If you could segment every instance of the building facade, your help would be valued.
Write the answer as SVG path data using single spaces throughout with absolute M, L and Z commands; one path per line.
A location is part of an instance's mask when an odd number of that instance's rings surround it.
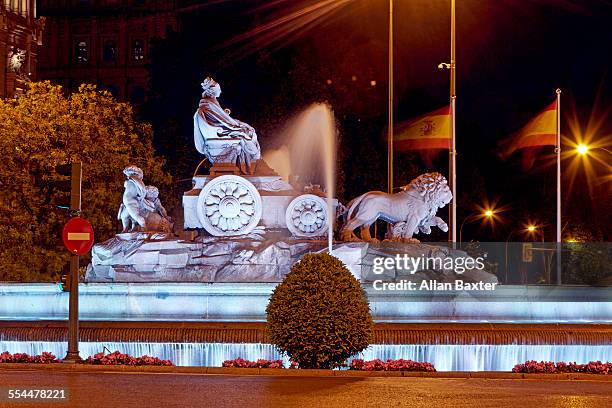
M 110 91 L 120 100 L 129 100 L 137 104 L 143 102 L 148 88 L 148 72 L 146 68 L 150 58 L 151 43 L 154 39 L 164 38 L 169 30 L 177 31 L 176 1 L 172 0 L 39 0 L 39 13 L 46 17 L 44 39 L 45 47 L 41 51 L 39 66 L 39 79 L 48 79 L 69 89 L 74 90 L 82 83 L 94 83 L 101 87 Z
M 25 84 L 28 80 L 36 80 L 37 72 L 38 48 L 41 44 L 44 25 L 44 18 L 37 18 L 36 11 L 36 0 L 1 0 L 0 5 L 0 55 L 4 56 L 0 60 L 0 98 L 12 97 L 24 92 Z

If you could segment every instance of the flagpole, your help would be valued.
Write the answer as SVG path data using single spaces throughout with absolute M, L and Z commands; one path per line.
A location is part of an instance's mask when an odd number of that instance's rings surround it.
M 557 206 L 556 221 L 556 237 L 557 247 L 556 253 L 557 275 L 557 284 L 561 284 L 561 244 L 562 240 L 561 209 L 561 116 L 560 112 L 561 94 L 561 89 L 556 89 L 557 100 L 556 103 L 556 150 L 557 172 L 556 176 L 557 180 L 557 192 L 556 202 Z
M 456 204 L 457 200 L 456 181 L 456 133 L 455 135 L 456 114 L 455 110 L 456 106 L 456 65 L 455 32 L 455 0 L 451 0 L 451 45 L 450 68 L 450 90 L 451 124 L 451 144 L 449 154 L 449 175 L 453 197 L 450 204 L 449 213 L 449 222 L 450 226 L 449 231 L 450 237 L 450 241 L 454 243 L 457 241 L 456 228 Z
M 388 193 L 393 194 L 393 0 L 389 0 L 389 22 L 388 55 L 388 113 L 388 164 L 387 185 Z

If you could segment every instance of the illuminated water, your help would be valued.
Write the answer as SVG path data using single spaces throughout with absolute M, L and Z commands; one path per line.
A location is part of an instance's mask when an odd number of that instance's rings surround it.
M 374 317 L 377 322 L 440 322 L 505 323 L 586 323 L 611 324 L 612 304 L 608 288 L 574 287 L 558 287 L 551 291 L 555 297 L 547 302 L 552 288 L 525 286 L 503 286 L 497 292 L 498 300 L 485 302 L 474 299 L 459 300 L 455 297 L 433 301 L 425 296 L 408 301 L 401 295 L 381 294 L 366 288 Z M 138 284 L 115 283 L 111 284 L 80 284 L 80 319 L 98 321 L 265 321 L 265 308 L 275 284 L 264 283 L 207 285 L 182 283 Z M 401 358 L 431 362 L 440 371 L 460 370 L 471 371 L 493 370 L 508 371 L 516 364 L 530 359 L 584 363 L 594 360 L 612 361 L 612 345 L 545 345 L 515 344 L 497 345 L 475 344 L 463 345 L 445 344 L 386 345 L 372 345 L 360 357 L 367 359 Z M 280 358 L 280 354 L 270 344 L 176 343 L 82 342 L 80 346 L 82 358 L 103 351 L 104 347 L 138 356 L 145 354 L 171 360 L 179 365 L 219 366 L 224 360 L 240 357 L 249 359 Z M 68 317 L 68 293 L 62 292 L 55 284 L 0 284 L 0 318 L 13 321 L 64 320 Z M 66 342 L 30 342 L 5 340 L 0 329 L 0 351 L 35 353 L 50 351 L 60 358 L 66 354 Z M 447 339 L 439 338 L 439 343 L 453 343 Z M 512 302 L 501 299 L 521 299 Z
M 270 166 L 286 179 L 291 175 L 299 177 L 300 181 L 304 183 L 323 183 L 326 191 L 328 212 L 331 224 L 335 218 L 333 209 L 335 190 L 336 127 L 333 112 L 328 104 L 316 103 L 311 105 L 290 122 L 278 137 L 282 140 L 283 144 L 281 148 L 264 153 L 264 158 Z M 328 233 L 328 247 L 331 254 L 333 235 L 333 228 L 329 228 Z
M 550 323 L 591 323 L 612 324 L 612 299 L 610 288 L 565 286 L 552 288 L 548 287 L 503 285 L 499 287 L 492 298 L 485 302 L 477 298 L 451 296 L 447 297 L 424 293 L 409 297 L 401 293 L 383 293 L 365 287 L 374 319 L 378 322 L 397 322 Z M 161 283 L 88 283 L 79 285 L 79 314 L 82 320 L 140 321 L 266 321 L 265 309 L 276 283 L 220 283 L 210 284 L 165 282 Z M 63 291 L 55 284 L 46 283 L 10 284 L 0 284 L 0 320 L 66 320 L 68 315 L 68 293 Z
M 583 363 L 591 361 L 612 361 L 612 346 L 608 345 L 372 345 L 357 357 L 368 360 L 379 358 L 384 360 L 401 358 L 433 363 L 438 371 L 511 371 L 514 365 L 529 360 L 561 361 Z M 108 342 L 81 342 L 80 353 L 83 358 L 102 351 L 106 348 L 111 351 L 117 350 L 134 356 L 149 355 L 173 361 L 177 366 L 221 366 L 223 361 L 240 357 L 251 360 L 263 359 L 285 359 L 271 344 L 186 343 L 130 343 Z M 39 354 L 46 350 L 62 358 L 66 353 L 66 342 L 38 342 L 0 341 L 0 351 L 23 352 L 30 354 Z

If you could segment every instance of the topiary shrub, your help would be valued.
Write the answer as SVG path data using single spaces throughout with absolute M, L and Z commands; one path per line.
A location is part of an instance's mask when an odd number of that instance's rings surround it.
M 267 307 L 268 334 L 272 343 L 280 350 L 285 353 L 302 368 L 334 368 L 343 365 L 347 358 L 365 349 L 370 343 L 373 332 L 373 321 L 365 292 L 357 280 L 340 260 L 328 254 L 306 254 L 291 270 L 273 292 Z

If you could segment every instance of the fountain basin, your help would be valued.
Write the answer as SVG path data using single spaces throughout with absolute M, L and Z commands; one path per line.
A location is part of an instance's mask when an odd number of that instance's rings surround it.
M 374 319 L 379 322 L 458 322 L 597 323 L 612 323 L 612 288 L 580 286 L 553 286 L 501 285 L 493 292 L 478 295 L 422 291 L 411 293 L 382 292 L 374 290 L 371 284 L 363 284 L 368 296 Z M 80 302 L 79 311 L 81 319 L 100 320 L 230 321 L 265 321 L 265 308 L 276 283 L 85 283 L 79 285 Z M 68 293 L 62 292 L 57 284 L 43 283 L 33 284 L 5 283 L 0 286 L 0 319 L 33 320 L 60 320 L 68 317 Z
M 573 345 L 455 345 L 448 344 L 430 345 L 396 345 L 374 344 L 354 357 L 369 360 L 377 358 L 384 360 L 400 358 L 432 363 L 438 371 L 511 371 L 514 365 L 530 360 L 559 361 L 573 362 L 584 364 L 590 361 L 612 361 L 612 346 L 608 345 L 593 346 Z M 273 345 L 261 343 L 149 343 L 107 342 L 81 342 L 79 346 L 81 358 L 85 358 L 107 349 L 113 351 L 117 350 L 134 356 L 149 355 L 170 360 L 178 366 L 199 366 L 220 367 L 223 361 L 241 357 L 249 360 L 266 359 L 282 359 L 288 367 L 288 359 L 276 350 Z M 65 356 L 67 348 L 67 342 L 34 342 L 4 341 L 0 340 L 0 350 L 16 353 L 40 354 L 44 351 L 51 352 L 57 356 Z

